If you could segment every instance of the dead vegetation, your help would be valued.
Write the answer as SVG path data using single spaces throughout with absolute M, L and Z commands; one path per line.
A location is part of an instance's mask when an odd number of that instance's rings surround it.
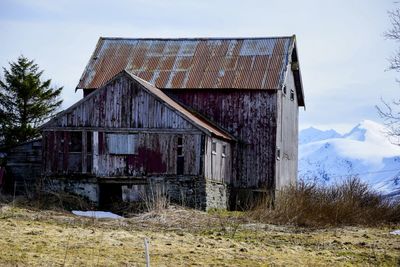
M 274 208 L 270 208 L 269 200 L 262 204 L 249 213 L 251 217 L 259 221 L 269 223 L 301 226 L 322 227 L 352 225 L 373 226 L 385 224 L 391 224 L 400 223 L 400 203 L 389 200 L 374 192 L 365 184 L 356 178 L 350 178 L 342 183 L 329 187 L 322 187 L 315 184 L 309 184 L 301 182 L 296 186 L 288 187 L 277 193 Z
M 150 256 L 152 265 L 159 266 L 194 265 L 207 266 L 213 265 L 226 266 L 264 266 L 268 265 L 281 266 L 395 266 L 400 264 L 400 237 L 389 233 L 400 228 L 397 206 L 380 198 L 357 180 L 350 180 L 344 184 L 334 188 L 322 189 L 311 185 L 301 184 L 296 188 L 289 188 L 281 194 L 275 203 L 275 209 L 271 209 L 271 202 L 250 212 L 232 212 L 220 210 L 213 210 L 206 212 L 171 205 L 162 189 L 149 196 L 146 211 L 141 213 L 130 213 L 130 217 L 116 220 L 76 217 L 64 208 L 81 206 L 92 210 L 91 204 L 68 194 L 50 194 L 35 200 L 0 196 L 0 230 L 0 265 L 21 266 L 143 266 L 145 262 L 143 242 L 144 237 L 150 239 Z
M 9 203 L 0 207 L 0 265 L 13 266 L 143 266 L 145 262 L 143 242 L 144 237 L 150 239 L 150 258 L 153 266 L 216 266 L 339 266 L 396 266 L 399 262 L 400 241 L 398 236 L 388 234 L 395 228 L 383 226 L 372 228 L 349 227 L 322 229 L 315 229 L 290 226 L 278 226 L 250 221 L 245 213 L 220 211 L 205 212 L 172 206 L 167 209 L 138 214 L 131 218 L 113 220 L 84 218 L 75 216 L 65 211 L 42 210 L 23 208 L 18 204 L 13 206 Z

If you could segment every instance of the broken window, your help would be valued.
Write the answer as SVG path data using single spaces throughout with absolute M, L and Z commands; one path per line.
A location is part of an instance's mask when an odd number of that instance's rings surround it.
M 179 136 L 177 139 L 177 173 L 178 175 L 182 175 L 184 172 L 184 161 L 183 144 L 183 140 L 182 136 Z
M 222 151 L 221 155 L 224 159 L 226 156 L 226 145 L 223 145 L 222 147 Z
M 82 132 L 76 132 L 72 131 L 74 132 L 70 132 L 70 140 L 68 144 L 69 148 L 69 152 L 82 152 Z
M 137 134 L 136 134 L 107 133 L 109 134 L 106 134 L 106 140 L 108 152 L 110 154 L 128 155 L 132 155 L 137 154 Z

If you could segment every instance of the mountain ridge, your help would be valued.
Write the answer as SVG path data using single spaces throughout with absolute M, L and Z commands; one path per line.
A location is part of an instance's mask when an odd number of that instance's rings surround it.
M 351 176 L 356 176 L 368 184 L 375 190 L 385 195 L 400 195 L 400 146 L 394 144 L 389 140 L 385 126 L 370 120 L 364 120 L 351 129 L 348 133 L 340 134 L 333 129 L 325 131 L 312 127 L 300 131 L 299 138 L 299 178 L 309 182 L 314 182 L 324 185 L 330 185 L 338 183 Z

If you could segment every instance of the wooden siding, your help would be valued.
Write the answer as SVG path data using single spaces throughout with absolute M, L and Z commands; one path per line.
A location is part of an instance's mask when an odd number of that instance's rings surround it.
M 98 93 L 89 95 L 89 96 L 76 104 L 74 108 L 68 112 L 54 119 L 44 127 L 94 127 L 117 128 L 136 128 L 140 129 L 144 128 L 187 129 L 195 129 L 195 127 L 178 113 L 166 105 L 144 90 L 142 89 L 141 85 L 125 76 L 121 76 L 108 84 Z
M 282 125 L 277 130 L 277 145 L 280 149 L 280 156 L 277 160 L 276 185 L 276 189 L 279 190 L 283 187 L 291 184 L 295 184 L 297 179 L 298 161 L 298 102 L 294 79 L 292 71 L 289 71 L 285 81 L 286 91 L 286 95 L 280 90 L 278 93 L 278 112 L 278 125 Z M 294 93 L 294 97 L 292 101 L 290 93 L 291 94 L 292 89 Z
M 44 172 L 48 175 L 72 175 L 85 174 L 100 177 L 139 177 L 151 175 L 177 175 L 178 163 L 177 155 L 178 137 L 183 139 L 183 175 L 192 175 L 199 176 L 204 174 L 204 161 L 205 139 L 206 135 L 171 108 L 166 105 L 133 81 L 122 75 L 113 81 L 100 91 L 84 99 L 70 109 L 48 123 L 43 129 Z M 135 135 L 135 142 L 130 142 L 136 147 L 119 149 L 115 147 L 111 149 L 108 147 L 111 143 L 115 146 L 128 145 L 122 142 L 126 135 Z M 225 173 L 217 175 L 215 179 L 229 179 L 230 175 Z M 73 144 L 77 134 L 81 136 L 81 144 L 77 146 Z M 114 139 L 120 136 L 122 140 L 107 141 L 107 135 L 112 135 Z
M 174 175 L 177 171 L 177 141 L 178 135 L 172 134 L 138 133 L 137 154 L 127 155 L 117 155 L 108 153 L 108 149 L 106 145 L 105 137 L 106 133 L 100 131 L 94 135 L 94 141 L 93 174 L 100 177 L 132 176 L 137 177 L 149 175 Z M 187 135 L 181 135 L 183 140 L 184 175 L 201 175 L 201 134 Z M 104 149 L 100 148 L 104 145 Z
M 207 137 L 205 144 L 205 175 L 206 179 L 218 182 L 225 183 L 231 183 L 231 167 L 232 169 L 231 162 L 231 149 L 230 144 L 215 138 Z M 212 143 L 215 142 L 216 148 L 215 154 L 212 150 Z M 221 153 L 224 145 L 226 148 L 225 154 Z
M 276 133 L 276 125 L 277 127 L 276 114 L 277 100 L 275 92 L 259 91 L 227 90 L 185 90 L 182 89 L 178 90 L 166 90 L 165 92 L 182 103 L 192 108 L 229 132 L 238 139 L 238 143 L 233 145 L 232 154 L 232 184 L 236 187 L 249 188 L 272 189 L 274 185 Z
M 41 161 L 42 155 L 41 144 L 41 140 L 34 140 L 17 145 L 11 148 L 7 155 L 7 164 L 6 166 L 8 174 L 16 183 L 19 188 L 16 189 L 20 192 L 26 190 L 25 186 L 31 186 L 35 181 L 41 174 Z

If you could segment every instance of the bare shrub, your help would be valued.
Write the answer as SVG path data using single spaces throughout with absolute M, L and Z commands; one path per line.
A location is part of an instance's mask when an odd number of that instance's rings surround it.
M 282 224 L 289 224 L 301 226 L 330 226 L 353 225 L 375 225 L 387 223 L 396 223 L 400 222 L 400 204 L 387 200 L 377 193 L 373 191 L 365 184 L 355 177 L 351 177 L 342 183 L 328 187 L 324 187 L 313 184 L 308 184 L 302 181 L 296 186 L 291 186 L 277 192 L 275 201 L 274 208 L 270 208 L 264 204 L 260 205 L 253 210 L 249 212 L 250 216 L 256 219 L 264 222 Z
M 157 184 L 150 183 L 147 190 L 144 192 L 142 198 L 144 202 L 144 205 L 147 211 L 160 211 L 164 210 L 168 208 L 170 203 L 168 196 L 167 191 L 164 185 L 156 183 Z

